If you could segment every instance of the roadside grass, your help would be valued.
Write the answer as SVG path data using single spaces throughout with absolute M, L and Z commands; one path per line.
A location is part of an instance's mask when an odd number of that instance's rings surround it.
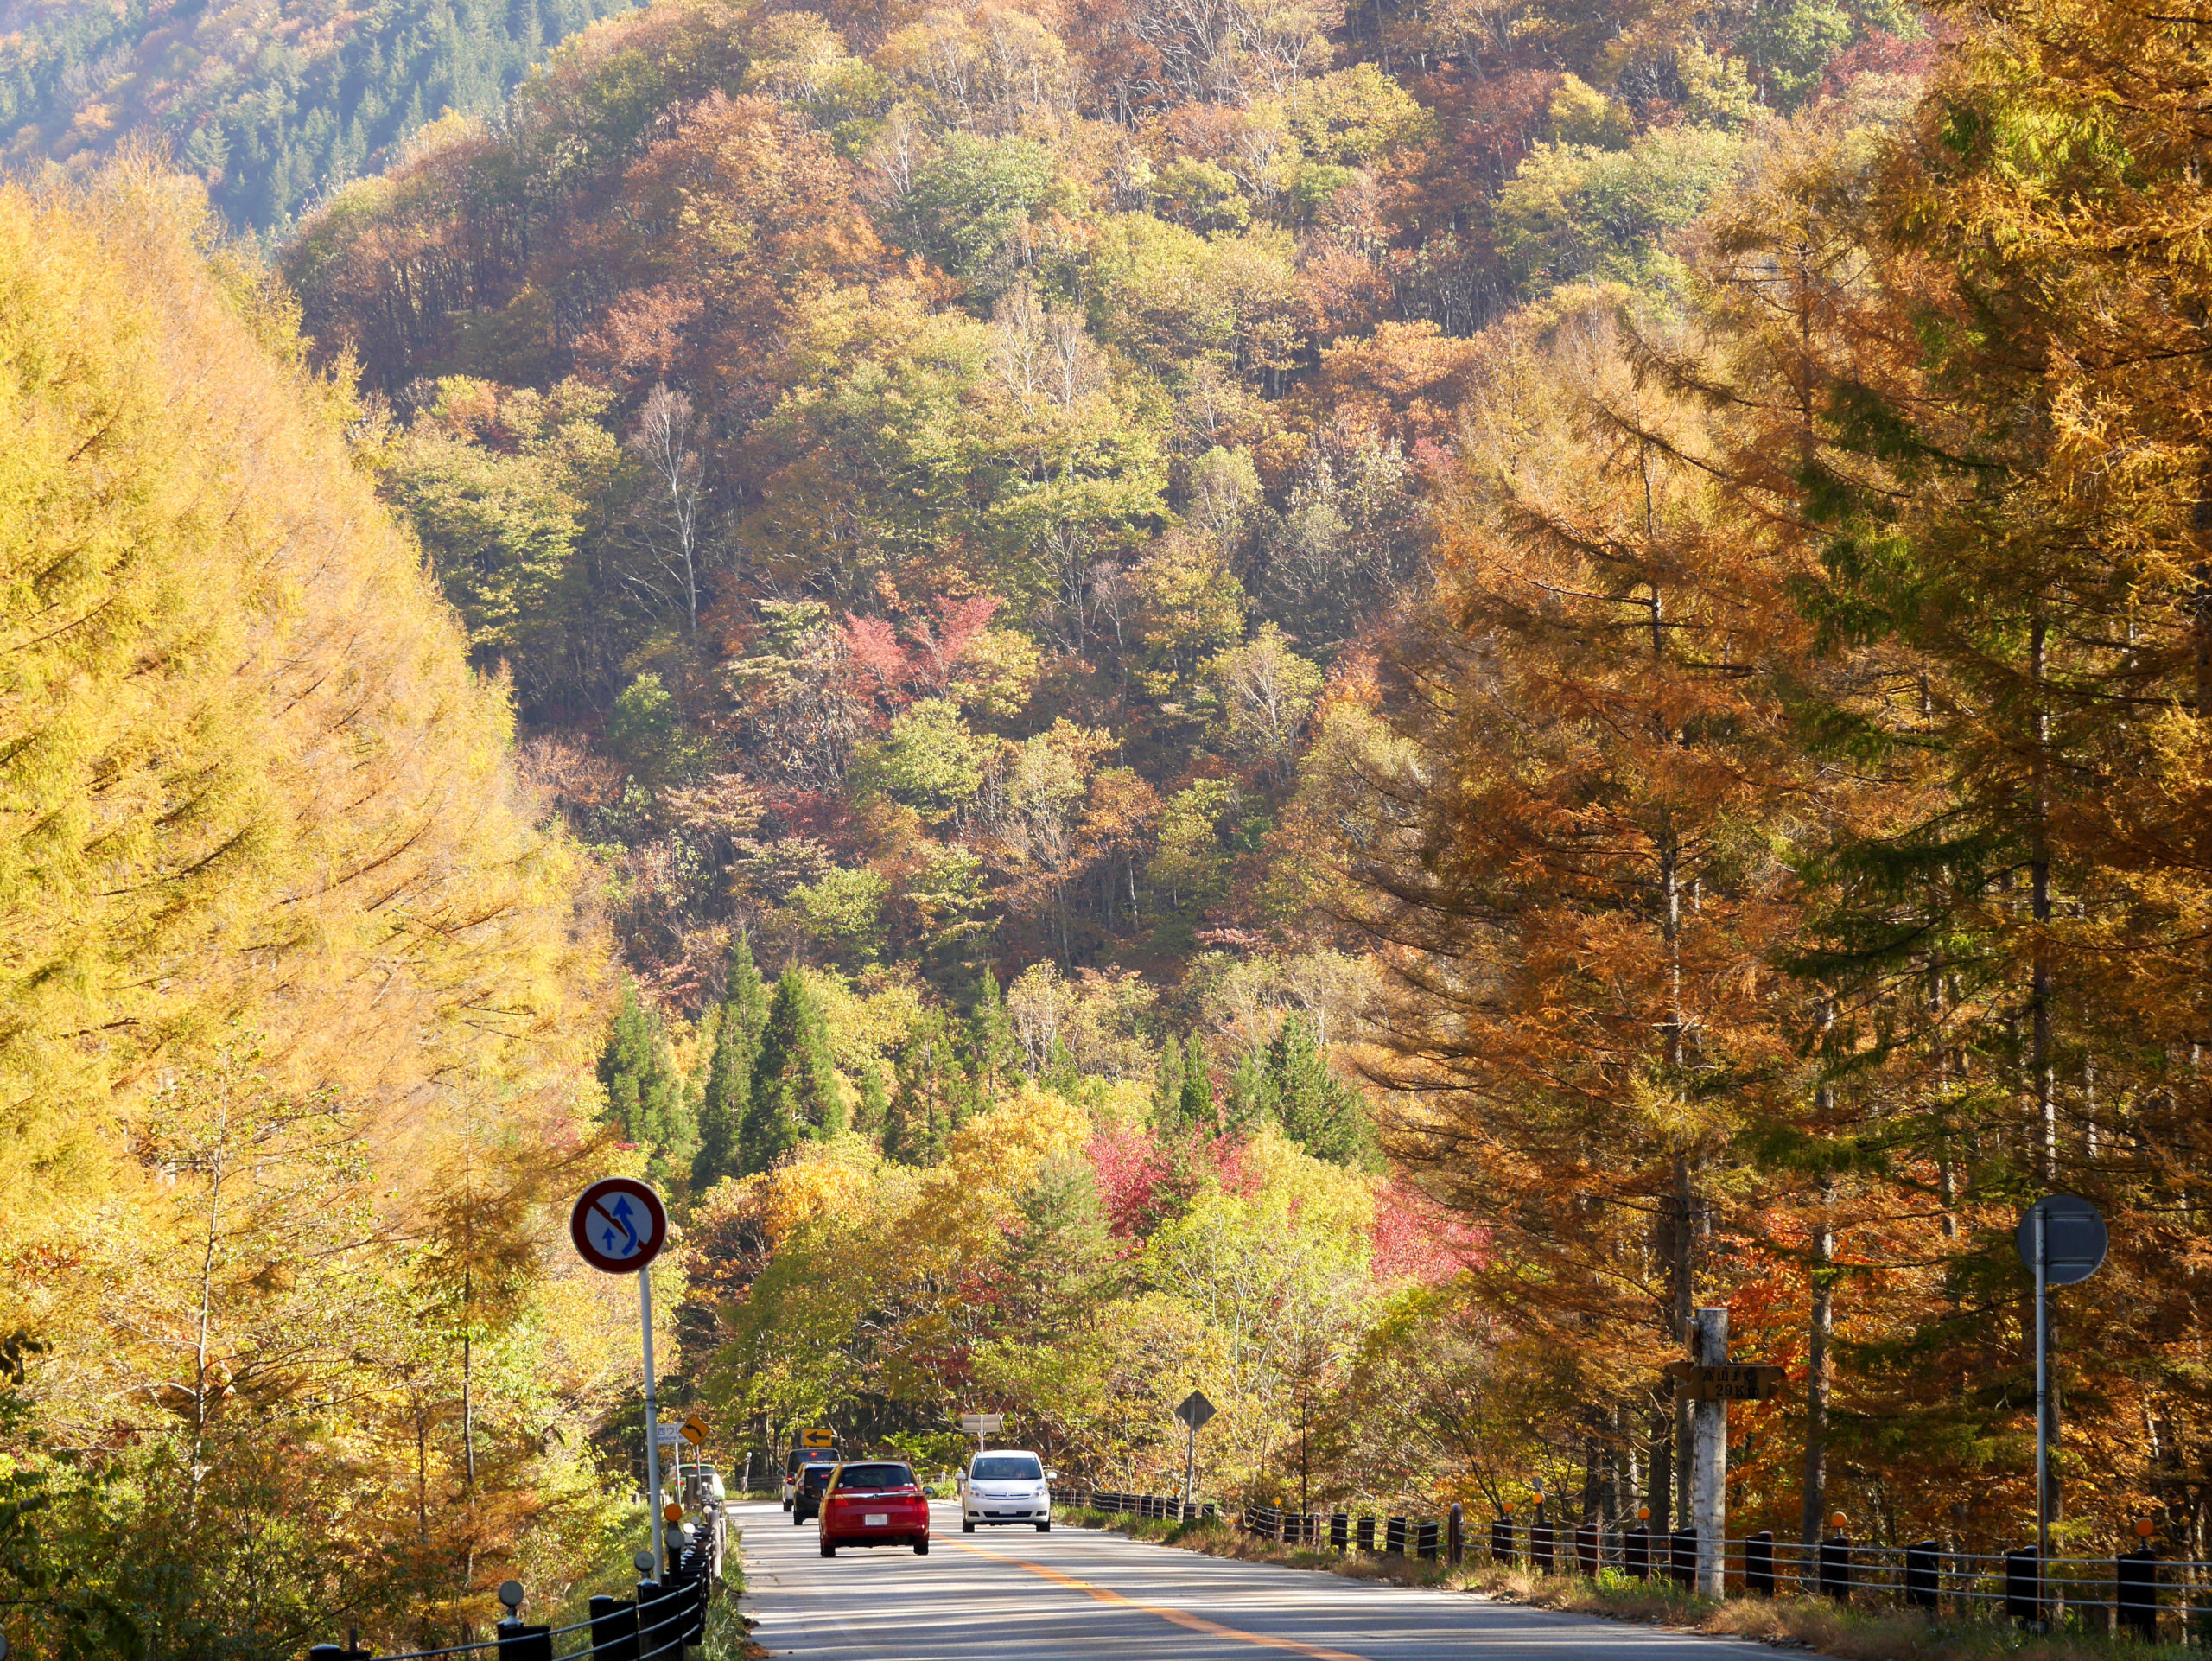
M 1907 1611 L 1859 1608 L 1815 1597 L 1737 1598 L 1721 1601 L 1689 1594 L 1665 1581 L 1642 1581 L 1609 1569 L 1595 1581 L 1576 1575 L 1548 1575 L 1492 1562 L 1469 1562 L 1458 1569 L 1416 1558 L 1284 1546 L 1237 1531 L 1224 1518 L 1180 1524 L 1066 1507 L 1055 1514 L 1068 1523 L 1230 1559 L 1323 1571 L 1365 1581 L 1460 1591 L 1500 1601 L 1719 1636 L 1733 1636 L 1856 1661 L 2202 1661 L 2202 1651 L 2177 1642 L 2150 1645 L 2084 1629 L 2033 1635 L 1999 1619 L 1970 1615 L 1934 1620 Z

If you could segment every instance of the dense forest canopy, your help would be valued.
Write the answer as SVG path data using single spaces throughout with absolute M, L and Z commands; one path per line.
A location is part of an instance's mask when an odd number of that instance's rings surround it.
M 309 201 L 393 160 L 411 134 L 443 114 L 492 111 L 551 45 L 623 7 L 606 0 L 390 0 L 360 9 L 303 0 L 273 7 L 208 3 L 207 0 L 126 0 L 120 5 L 73 0 L 10 0 L 0 7 L 0 156 L 17 166 L 48 158 L 78 167 L 98 163 L 122 140 L 156 139 L 205 185 L 233 227 L 285 228 Z
M 308 1349 L 255 1410 L 404 1462 L 414 1528 L 362 1515 L 356 1603 L 386 1631 L 453 1632 L 516 1560 L 575 1594 L 623 1511 L 632 1406 L 620 1352 L 545 1224 L 582 1170 L 641 1170 L 674 1201 L 668 1381 L 732 1463 L 810 1423 L 931 1463 L 976 1407 L 1081 1478 L 1141 1488 L 1180 1469 L 1172 1403 L 1195 1384 L 1217 1403 L 1205 1483 L 1232 1501 L 1503 1502 L 1535 1477 L 1584 1514 L 1672 1520 L 1688 1503 L 1687 1410 L 1662 1378 L 1700 1304 L 1728 1303 L 1738 1347 L 1789 1369 L 1789 1395 L 1732 1420 L 1735 1519 L 1808 1537 L 1840 1506 L 1864 1537 L 2011 1546 L 2032 1523 L 2033 1359 L 2011 1228 L 2025 1198 L 2072 1188 L 2114 1219 L 2096 1297 L 2062 1305 L 2061 1539 L 2104 1550 L 2133 1514 L 2203 1556 L 2212 1492 L 2202 1301 L 2212 743 L 2197 25 L 2107 1 L 1938 9 L 1118 0 L 852 6 L 660 0 L 568 40 L 492 111 L 453 116 L 303 216 L 271 276 L 207 237 L 184 182 L 7 198 L 67 258 L 18 262 L 7 519 L 17 656 L 15 1021 L 0 1037 L 20 1130 L 0 1177 L 55 1203 L 57 1239 L 83 1241 L 141 1192 L 147 1238 L 195 1226 L 235 1134 L 266 1137 L 355 1200 L 314 1219 L 273 1187 L 265 1262 L 344 1225 L 347 1283 L 313 1291 L 332 1346 L 361 1308 L 408 1308 L 416 1345 L 334 1394 Z M 145 1595 L 112 1577 L 113 1530 L 188 1526 L 251 1503 L 245 1453 L 206 1502 L 187 1484 L 268 1339 L 166 1336 L 73 1396 L 92 1335 L 151 1319 L 69 1289 L 128 1279 L 129 1245 L 27 1304 L 9 1410 L 20 1473 L 67 1499 L 41 1551 L 107 1567 L 50 1626 L 82 1634 Z M 143 416 L 200 384 L 189 448 Z M 190 1601 L 157 1613 L 166 1652 L 194 1653 Z M 302 1569 L 266 1620 L 337 1595 Z
M 1905 1495 L 1871 1421 L 1843 1415 L 1835 1491 L 2000 1538 L 2012 1491 L 1954 1486 L 2017 1451 L 2016 1387 L 1962 1401 L 1935 1381 L 1945 1366 L 2009 1380 L 2016 1325 L 1993 1256 L 2017 1194 L 2113 1147 L 2094 1116 L 2121 1093 L 2145 1153 L 2190 1100 L 2061 1031 L 2047 923 L 2065 911 L 2031 754 L 2060 729 L 2024 716 L 2008 631 L 2054 639 L 2002 554 L 1967 565 L 1973 488 L 2001 466 L 2037 502 L 2050 461 L 2034 442 L 1976 436 L 2001 364 L 2041 364 L 2037 318 L 1999 348 L 1957 321 L 1994 298 L 1963 259 L 2011 168 L 1944 112 L 2008 99 L 1975 46 L 2015 23 L 1973 13 L 1928 95 L 1936 34 L 1917 14 L 1803 6 L 1701 12 L 1211 7 L 762 8 L 690 0 L 620 19 L 559 52 L 498 124 L 461 129 L 314 218 L 286 255 L 312 334 L 390 400 L 387 474 L 486 665 L 512 674 L 544 778 L 617 871 L 613 918 L 638 990 L 618 1076 L 640 1081 L 628 1129 L 730 1229 L 725 1393 L 773 1428 L 832 1408 L 887 1429 L 977 1385 L 982 1355 L 1056 1329 L 1009 1290 L 1005 1327 L 943 1346 L 944 1270 L 854 1286 L 836 1362 L 801 1379 L 775 1276 L 839 1251 L 846 1195 L 1008 1121 L 1006 1062 L 1084 1111 L 1112 1270 L 1090 1297 L 1160 1296 L 1187 1195 L 1243 1192 L 1226 1159 L 1268 1134 L 1354 1172 L 1386 1149 L 1485 1231 L 1480 1265 L 1429 1232 L 1445 1306 L 1374 1268 L 1321 1352 L 1347 1414 L 1404 1389 L 1358 1334 L 1480 1329 L 1557 1391 L 1543 1454 L 1468 1445 L 1464 1423 L 1393 1438 L 1481 1471 L 1553 1456 L 1619 1505 L 1682 1503 L 1677 1410 L 1648 1382 L 1700 1299 L 1734 1293 L 1745 1340 L 1810 1374 L 1790 1438 L 1813 1463 L 1757 1467 L 1790 1526 L 1821 1516 L 1840 1361 L 1930 1444 Z M 2171 700 L 2155 631 L 2194 627 L 2183 568 L 2163 555 L 2105 601 L 2063 577 L 2086 664 L 2124 627 L 2131 697 Z M 1249 1492 L 1287 1480 L 1274 1448 L 1296 1371 L 1281 1359 L 1229 1387 L 1251 1416 L 1226 1469 Z M 760 1089 L 755 994 L 730 953 L 785 972 L 778 1007 L 823 1006 L 825 1060 L 779 1043 Z M 2186 953 L 2188 903 L 2111 894 L 2130 952 Z M 2105 981 L 2120 1028 L 2194 1045 L 2191 1018 Z M 2190 727 L 2151 741 L 2145 779 L 2190 779 Z M 1151 1164 L 1134 1201 L 1111 1149 L 1136 1126 Z M 1306 1293 L 1277 1287 L 1261 1327 L 1297 1326 Z M 1042 1384 L 999 1378 L 1001 1398 L 1048 1420 Z M 1435 1327 L 1368 1323 L 1409 1296 Z M 1244 1329 L 1206 1295 L 1205 1332 Z

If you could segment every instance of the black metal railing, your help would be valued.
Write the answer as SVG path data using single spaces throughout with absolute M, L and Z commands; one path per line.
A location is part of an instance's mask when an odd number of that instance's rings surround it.
M 587 1657 L 597 1661 L 681 1661 L 685 1647 L 703 1644 L 709 1613 L 721 1581 L 721 1530 L 715 1527 L 682 1551 L 664 1581 L 639 1581 L 632 1599 L 592 1596 L 585 1618 L 557 1626 L 529 1625 L 517 1618 L 519 1597 L 490 1638 L 430 1649 L 395 1651 L 366 1650 L 350 1639 L 346 1645 L 320 1645 L 308 1651 L 308 1661 L 437 1661 L 443 1658 L 476 1657 L 495 1661 L 567 1661 Z
M 1162 1495 L 1082 1489 L 1057 1491 L 1052 1497 L 1056 1505 L 1116 1516 L 1133 1516 L 1143 1520 L 1196 1521 L 1212 1519 L 1219 1515 L 1216 1502 L 1185 1502 L 1178 1495 Z
M 1955 1613 L 1976 1608 L 2026 1624 L 2114 1629 L 2152 1640 L 2164 1634 L 2201 1644 L 2212 1639 L 2212 1562 L 2161 1558 L 2147 1548 L 2114 1557 L 2054 1556 L 2039 1575 L 2034 1547 L 1999 1554 L 1957 1551 L 1932 1538 L 1903 1545 L 1871 1544 L 1839 1535 L 1810 1544 L 1762 1533 L 1722 1541 L 1720 1583 L 1725 1596 L 1807 1596 Z M 1688 1590 L 1698 1583 L 1699 1541 L 1692 1528 L 1663 1532 L 1554 1521 L 1498 1516 L 1475 1535 L 1476 1549 L 1493 1562 L 1536 1571 L 1662 1582 Z M 1255 1505 L 1236 1519 L 1245 1533 L 1287 1546 L 1379 1553 L 1460 1564 L 1471 1551 L 1462 1507 L 1437 1520 L 1346 1513 L 1303 1513 Z

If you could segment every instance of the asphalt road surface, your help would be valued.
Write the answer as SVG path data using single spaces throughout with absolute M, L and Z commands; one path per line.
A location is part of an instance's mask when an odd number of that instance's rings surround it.
M 932 1506 L 936 1531 L 928 1556 L 904 1549 L 842 1550 L 835 1560 L 821 1558 L 814 1525 L 794 1526 L 773 1501 L 731 1506 L 730 1523 L 743 1531 L 745 1607 L 759 1623 L 753 1636 L 772 1656 L 812 1661 L 997 1661 L 1007 1656 L 1052 1658 L 1052 1661 L 1255 1661 L 1268 1653 L 1329 1661 L 1429 1661 L 1473 1657 L 1495 1661 L 1750 1661 L 1770 1651 L 1743 1640 L 1707 1639 L 1481 1601 L 1470 1595 L 1380 1586 L 1317 1572 L 1239 1562 L 1058 1525 L 1048 1536 L 1025 1526 L 961 1533 L 955 1505 Z

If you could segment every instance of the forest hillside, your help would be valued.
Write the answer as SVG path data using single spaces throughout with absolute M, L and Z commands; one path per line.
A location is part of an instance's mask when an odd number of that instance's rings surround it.
M 480 667 L 512 678 L 531 772 L 602 862 L 628 985 L 599 1067 L 611 1121 L 686 1206 L 695 1234 L 685 1355 L 735 1457 L 815 1420 L 917 1448 L 977 1403 L 1102 1482 L 1141 1487 L 1173 1460 L 1168 1403 L 1192 1381 L 1226 1405 L 1214 1479 L 1237 1496 L 1507 1493 L 1534 1473 L 1615 1517 L 1687 1507 L 1688 1404 L 1660 1381 L 1700 1302 L 1729 1301 L 1741 1346 L 1790 1370 L 1791 1395 L 1741 1435 L 1740 1506 L 1806 1538 L 1845 1499 L 1890 1539 L 1941 1527 L 1990 1550 L 2017 1534 L 2032 1430 L 2011 1230 L 2024 1196 L 2070 1185 L 2106 1204 L 2126 1237 L 2079 1352 L 2117 1358 L 2063 1429 L 2078 1537 L 2113 1540 L 2130 1505 L 2202 1539 L 2202 1442 L 2185 1260 L 2164 1248 L 2200 1166 L 2205 646 L 2196 394 L 2148 371 L 2195 352 L 2189 29 L 2097 3 L 2067 8 L 1373 6 L 1265 0 L 861 7 L 664 0 L 568 42 L 493 121 L 457 123 L 307 220 L 283 259 L 321 360 L 350 353 L 377 419 L 383 493 L 411 523 Z M 1008 1176 L 970 1207 L 936 1175 L 1003 1144 Z M 1240 1246 L 1331 1219 L 1265 1273 Z M 2165 102 L 2111 101 L 2113 64 L 2141 64 Z
M 49 159 L 83 171 L 132 139 L 166 144 L 176 164 L 200 179 L 232 227 L 282 231 L 310 200 L 396 158 L 412 133 L 448 111 L 478 114 L 492 111 L 551 45 L 621 7 L 609 0 L 396 0 L 353 8 L 302 0 L 263 8 L 187 0 L 128 0 L 123 4 L 84 3 L 82 0 L 9 0 L 0 6 L 0 159 L 16 169 Z
M 127 1626 L 175 1656 L 296 1650 L 311 1612 L 427 1646 L 485 1620 L 504 1573 L 571 1605 L 622 1552 L 643 1453 L 633 1350 L 554 1225 L 585 1174 L 643 1173 L 671 1200 L 662 1384 L 727 1469 L 772 1458 L 803 1425 L 939 1466 L 979 1408 L 1082 1485 L 1160 1491 L 1180 1473 L 1182 1394 L 1214 1399 L 1198 1482 L 1228 1504 L 1521 1505 L 1666 1528 L 1688 1509 L 1690 1403 L 1665 1374 L 1705 1305 L 1788 1387 L 1729 1416 L 1731 1527 L 2001 1551 L 2035 1530 L 2036 1329 L 2013 1229 L 2035 1195 L 2077 1192 L 2111 1219 L 2110 1260 L 2057 1303 L 2055 1539 L 2107 1556 L 2146 1518 L 2168 1555 L 2212 1553 L 2212 1412 L 2202 1305 L 2212 1023 L 2212 462 L 2200 22 L 2099 0 L 1936 6 L 1329 0 L 658 0 L 568 38 L 494 110 L 434 121 L 385 168 L 314 203 L 265 268 L 213 232 L 199 185 L 141 167 L 0 196 L 8 693 L 7 1187 L 39 1207 L 5 1357 L 3 1575 L 39 1610 L 35 1653 L 93 1653 Z M 221 1599 L 255 1612 L 230 1649 L 207 1617 Z

